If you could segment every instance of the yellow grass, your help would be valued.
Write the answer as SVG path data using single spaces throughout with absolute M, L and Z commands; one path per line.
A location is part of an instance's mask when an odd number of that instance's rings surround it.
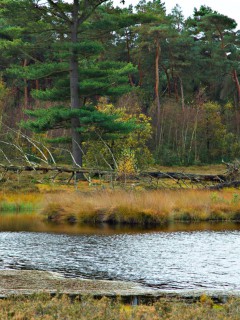
M 156 166 L 152 168 L 152 171 L 156 171 L 171 172 L 182 172 L 186 173 L 205 174 L 224 174 L 224 173 L 226 170 L 226 165 L 222 164 L 210 164 L 208 165 L 204 165 L 180 166 L 171 166 L 173 167 L 165 166 Z
M 0 193 L 0 201 L 17 202 L 35 203 L 39 203 L 39 201 L 43 198 L 41 197 L 43 196 L 38 193 Z
M 240 220 L 240 191 L 232 190 L 221 192 L 190 190 L 180 190 L 178 191 L 133 191 L 129 192 L 125 191 L 110 191 L 86 193 L 67 193 L 49 194 L 45 195 L 44 206 L 43 212 L 52 220 L 64 220 L 74 218 L 79 221 L 92 222 L 134 223 L 145 224 L 158 224 L 170 221 L 179 220 L 194 220 L 198 221 L 215 220 Z
M 42 197 L 40 194 L 34 193 L 0 193 L 0 212 L 10 211 L 11 212 L 26 211 L 30 211 L 34 210 L 40 206 Z

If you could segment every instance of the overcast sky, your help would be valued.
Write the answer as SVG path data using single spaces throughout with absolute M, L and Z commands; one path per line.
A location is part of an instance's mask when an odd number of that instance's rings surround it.
M 235 19 L 238 24 L 238 29 L 240 29 L 240 0 L 166 0 L 161 2 L 165 2 L 167 13 L 170 13 L 172 8 L 177 4 L 179 4 L 182 9 L 183 13 L 185 17 L 189 17 L 193 12 L 194 7 L 198 8 L 202 5 L 205 5 L 210 7 L 214 10 L 231 18 Z M 125 0 L 125 6 L 131 5 L 129 4 L 136 5 L 139 1 L 137 0 Z M 114 5 L 118 5 L 120 4 L 120 0 L 114 0 Z

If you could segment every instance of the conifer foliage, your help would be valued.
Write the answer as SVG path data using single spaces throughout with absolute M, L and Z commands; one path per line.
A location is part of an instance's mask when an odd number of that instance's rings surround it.
M 117 115 L 109 115 L 98 110 L 95 106 L 97 100 L 101 95 L 114 96 L 126 93 L 130 88 L 128 84 L 128 74 L 134 71 L 134 67 L 129 63 L 109 60 L 105 58 L 104 45 L 95 30 L 91 30 L 98 8 L 107 0 L 93 0 L 87 1 L 75 0 L 70 3 L 63 1 L 55 1 L 49 0 L 43 4 L 30 0 L 32 10 L 45 23 L 43 29 L 37 31 L 46 35 L 46 24 L 51 31 L 53 37 L 48 43 L 48 47 L 42 58 L 38 60 L 31 59 L 29 64 L 22 66 L 15 64 L 8 69 L 8 74 L 20 78 L 38 81 L 42 84 L 48 80 L 50 83 L 32 91 L 32 95 L 36 99 L 54 102 L 50 108 L 36 108 L 25 112 L 34 119 L 21 123 L 24 127 L 36 132 L 40 132 L 62 128 L 66 128 L 71 132 L 69 137 L 58 137 L 57 141 L 67 141 L 71 138 L 72 146 L 72 154 L 77 165 L 82 166 L 82 143 L 85 138 L 90 136 L 94 137 L 94 130 L 100 132 L 105 137 L 112 134 L 127 133 L 134 129 L 134 120 L 123 123 L 117 120 Z M 21 38 L 26 31 L 31 35 L 31 29 L 20 28 Z M 29 1 L 22 0 L 22 4 L 27 11 Z M 13 2 L 6 2 L 6 7 Z M 31 21 L 34 26 L 37 22 Z M 99 34 L 105 30 L 99 30 Z
M 93 166 L 107 166 L 112 169 L 116 169 L 125 150 L 134 155 L 137 166 L 150 164 L 153 158 L 156 163 L 168 165 L 229 161 L 240 157 L 240 33 L 234 20 L 203 5 L 194 9 L 193 14 L 185 20 L 178 4 L 169 15 L 162 0 L 140 0 L 136 7 L 120 8 L 106 0 L 0 0 L 0 80 L 4 93 L 1 105 L 1 117 L 8 121 L 7 125 L 15 127 L 20 121 L 23 127 L 36 133 L 49 132 L 46 136 L 55 142 L 68 143 L 66 149 L 71 149 L 75 164 L 82 166 L 83 159 Z M 11 116 L 13 107 L 16 117 Z M 99 106 L 104 100 L 104 108 Z M 124 117 L 120 110 L 124 110 Z

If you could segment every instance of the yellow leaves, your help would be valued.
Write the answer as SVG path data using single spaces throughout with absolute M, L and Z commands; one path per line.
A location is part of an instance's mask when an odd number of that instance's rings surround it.
M 96 107 L 97 109 L 98 110 L 105 113 L 111 113 L 109 114 L 113 113 L 114 108 L 113 104 L 107 102 L 107 98 L 101 97 L 103 98 L 100 98 Z
M 129 149 L 124 149 L 122 153 L 122 155 L 119 161 L 118 168 L 118 174 L 121 176 L 128 176 L 135 175 L 137 171 L 135 155 L 134 151 L 133 151 Z
M 225 104 L 224 109 L 227 110 L 228 110 L 232 111 L 234 108 L 233 104 L 230 102 L 229 102 Z
M 151 139 L 152 133 L 151 118 L 140 112 L 133 106 L 135 112 L 131 113 L 125 107 L 117 108 L 112 104 L 108 102 L 107 98 L 100 98 L 97 105 L 98 110 L 109 114 L 118 116 L 116 122 L 121 121 L 128 121 L 134 118 L 134 121 L 137 125 L 135 129 L 124 136 L 124 139 L 116 139 L 113 141 L 95 141 L 90 143 L 92 144 L 87 143 L 83 146 L 86 148 L 86 155 L 84 159 L 88 167 L 89 166 L 102 166 L 115 167 L 117 161 L 120 175 L 131 175 L 136 173 L 136 167 L 143 168 L 152 163 L 152 156 L 147 145 L 148 140 Z M 134 150 L 134 152 L 128 150 Z

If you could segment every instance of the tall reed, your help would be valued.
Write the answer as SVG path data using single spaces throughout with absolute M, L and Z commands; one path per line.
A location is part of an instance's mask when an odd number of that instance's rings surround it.
M 196 220 L 196 221 L 217 220 L 240 220 L 240 194 L 235 191 L 214 192 L 210 191 L 186 190 L 178 191 L 143 191 L 139 192 L 113 191 L 109 191 L 89 193 L 68 193 L 52 194 L 46 195 L 44 205 L 43 213 L 47 215 L 49 219 L 55 220 L 74 219 L 84 222 L 102 222 L 144 224 L 159 224 L 171 221 Z

